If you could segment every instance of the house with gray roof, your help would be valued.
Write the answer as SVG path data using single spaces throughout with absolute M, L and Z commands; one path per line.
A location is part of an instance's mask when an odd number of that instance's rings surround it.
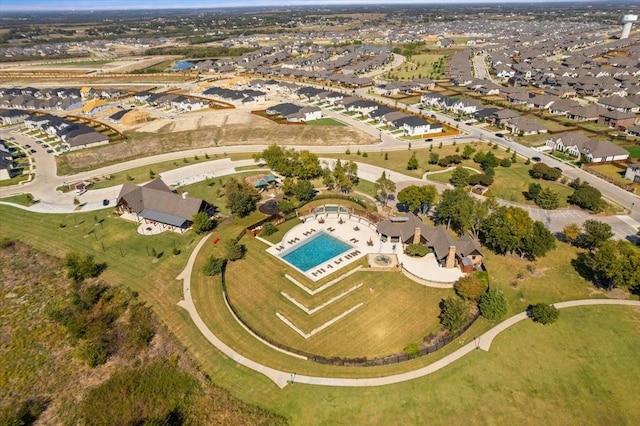
M 629 156 L 629 152 L 617 145 L 609 141 L 601 141 L 589 138 L 582 133 L 576 132 L 563 132 L 549 138 L 545 143 L 550 148 L 568 153 L 576 157 L 585 156 L 589 162 L 598 162 L 626 160 Z
M 139 223 L 159 223 L 168 229 L 184 232 L 192 225 L 194 215 L 200 212 L 213 213 L 213 205 L 201 199 L 190 197 L 185 194 L 181 195 L 173 192 L 161 179 L 158 178 L 142 186 L 138 186 L 125 183 L 122 187 L 117 199 L 116 208 L 120 214 L 128 213 L 134 215 Z
M 409 212 L 406 216 L 392 217 L 377 224 L 377 232 L 380 236 L 381 240 L 403 244 L 424 244 L 431 248 L 440 266 L 447 268 L 460 267 L 465 273 L 482 267 L 483 255 L 478 242 L 466 235 L 455 241 L 443 226 L 430 227 L 423 222 L 415 215 Z
M 624 178 L 634 182 L 639 182 L 640 184 L 640 163 L 634 163 L 628 165 L 625 174 Z

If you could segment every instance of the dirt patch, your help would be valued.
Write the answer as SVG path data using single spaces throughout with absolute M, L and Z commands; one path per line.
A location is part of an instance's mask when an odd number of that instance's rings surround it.
M 338 146 L 375 143 L 377 139 L 359 130 L 348 127 L 324 126 L 281 126 L 261 117 L 254 116 L 247 112 L 235 110 L 226 110 L 200 114 L 186 114 L 180 119 L 170 123 L 165 120 L 151 122 L 142 126 L 135 132 L 125 133 L 129 137 L 127 141 L 69 153 L 57 160 L 64 164 L 71 172 L 96 168 L 106 162 L 120 161 L 169 152 L 211 147 L 245 145 L 262 145 L 276 143 L 280 145 L 327 145 Z

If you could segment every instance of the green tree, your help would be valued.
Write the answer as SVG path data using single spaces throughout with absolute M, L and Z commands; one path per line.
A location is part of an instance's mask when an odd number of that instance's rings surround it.
M 533 178 L 553 181 L 557 180 L 561 177 L 562 173 L 557 169 L 549 166 L 543 163 L 536 163 L 529 171 L 529 173 Z
M 193 220 L 193 228 L 196 234 L 201 234 L 209 231 L 215 227 L 216 223 L 214 219 L 210 218 L 206 212 L 199 212 L 194 215 Z
M 451 176 L 449 182 L 455 187 L 464 187 L 468 184 L 470 176 L 470 172 L 468 170 L 461 167 L 456 167 Z
M 482 222 L 480 236 L 483 243 L 492 250 L 499 254 L 517 253 L 523 258 L 526 254 L 525 240 L 534 231 L 534 223 L 526 211 L 520 208 L 511 206 L 501 206 L 494 211 Z
M 507 311 L 507 301 L 504 294 L 500 289 L 492 287 L 485 293 L 480 296 L 479 303 L 479 307 L 481 315 L 490 321 L 498 321 L 506 315 Z
M 233 239 L 228 241 L 225 245 L 226 259 L 232 261 L 238 260 L 243 258 L 246 251 L 246 246 L 240 243 Z
M 230 178 L 225 185 L 226 205 L 232 213 L 242 217 L 246 216 L 256 209 L 257 202 L 260 200 L 260 196 L 254 188 L 243 182 L 241 182 L 234 178 Z
M 535 199 L 536 205 L 546 210 L 553 210 L 559 207 L 559 198 L 558 193 L 554 192 L 549 188 L 543 188 Z
M 438 164 L 439 160 L 439 155 L 440 154 L 431 152 L 429 155 L 429 159 L 428 163 L 431 164 Z
M 446 328 L 452 333 L 456 332 L 466 325 L 469 318 L 469 310 L 464 301 L 456 297 L 449 297 L 440 301 L 440 312 L 439 317 L 441 325 Z
M 447 228 L 452 228 L 461 235 L 472 228 L 474 217 L 473 211 L 474 199 L 464 188 L 456 188 L 453 190 L 446 189 L 441 195 L 441 200 L 437 207 L 437 213 L 438 223 L 446 224 Z
M 476 275 L 472 274 L 468 274 L 458 279 L 454 285 L 454 289 L 457 294 L 464 299 L 469 300 L 478 301 L 483 294 L 487 291 L 487 287 L 486 283 L 479 279 Z
M 214 276 L 219 274 L 223 271 L 226 261 L 225 259 L 212 256 L 210 256 L 206 259 L 202 268 L 204 276 Z
M 323 184 L 327 189 L 332 190 L 335 186 L 335 180 L 333 175 L 329 169 L 324 169 L 323 172 Z
M 559 315 L 559 310 L 554 306 L 549 304 L 541 303 L 537 303 L 539 304 L 530 305 L 527 310 L 529 315 L 533 321 L 538 322 L 544 325 L 549 324 L 554 322 L 558 319 Z
M 261 231 L 261 235 L 266 236 L 272 235 L 273 234 L 277 232 L 279 228 L 271 223 L 269 222 L 264 225 Z
M 474 153 L 476 151 L 474 147 L 468 144 L 464 147 L 462 154 L 462 158 L 466 160 L 470 159 L 471 157 Z
M 486 155 L 484 151 L 479 151 L 474 155 L 473 160 L 476 163 L 481 164 L 484 159 L 485 155 Z
M 376 192 L 380 201 L 384 204 L 385 206 L 391 194 L 395 193 L 396 189 L 396 184 L 392 180 L 388 178 L 385 171 L 383 171 L 381 176 L 376 182 Z
M 578 225 L 574 223 L 570 223 L 563 228 L 562 234 L 567 242 L 572 245 L 576 243 L 581 233 L 581 229 Z
M 481 164 L 481 168 L 486 171 L 486 169 L 490 168 L 492 169 L 496 168 L 499 164 L 501 160 L 497 158 L 493 152 L 490 151 L 485 154 L 480 163 Z
M 295 206 L 291 201 L 285 200 L 281 200 L 283 201 L 278 202 L 278 209 L 285 215 L 290 213 L 294 211 L 295 210 Z
M 535 201 L 538 197 L 541 191 L 542 191 L 542 187 L 539 183 L 533 182 L 529 184 L 527 194 L 528 198 Z
M 588 254 L 586 264 L 590 268 L 595 282 L 601 286 L 610 289 L 617 287 L 628 289 L 636 293 L 640 293 L 640 253 L 629 241 L 619 240 L 617 241 L 609 240 L 602 243 L 597 251 Z
M 94 256 L 89 254 L 82 257 L 77 251 L 71 251 L 66 254 L 63 262 L 67 270 L 67 277 L 71 279 L 74 283 L 78 283 L 88 278 L 92 278 L 96 277 L 101 273 L 105 266 L 104 264 L 97 264 L 94 260 Z
M 609 240 L 614 235 L 611 226 L 606 223 L 591 219 L 589 219 L 583 223 L 583 232 L 578 239 L 580 246 L 592 251 L 598 248 L 605 242 Z
M 585 182 L 575 188 L 573 193 L 567 199 L 569 203 L 576 205 L 580 207 L 597 213 L 603 210 L 605 205 L 600 191 Z
M 545 227 L 543 223 L 539 221 L 535 221 L 533 224 L 533 232 L 524 238 L 522 248 L 525 256 L 531 260 L 544 256 L 551 250 L 555 248 L 556 240 L 553 234 Z
M 298 179 L 308 180 L 316 178 L 322 175 L 322 169 L 317 155 L 313 154 L 308 151 L 304 150 L 299 153 L 295 162 L 294 170 L 294 174 Z
M 420 348 L 418 344 L 417 343 L 413 343 L 404 348 L 404 350 L 408 358 L 411 359 L 418 357 L 420 354 Z
M 437 196 L 437 188 L 433 185 L 424 185 L 420 186 L 414 185 L 410 185 L 397 193 L 397 198 L 399 202 L 406 205 L 411 212 L 418 212 L 423 213 L 431 208 Z
M 302 202 L 309 201 L 314 198 L 315 194 L 315 189 L 311 182 L 307 180 L 300 180 L 293 186 L 293 193 L 298 200 Z
M 418 161 L 414 152 L 408 161 L 407 166 L 407 170 L 416 170 L 418 167 Z

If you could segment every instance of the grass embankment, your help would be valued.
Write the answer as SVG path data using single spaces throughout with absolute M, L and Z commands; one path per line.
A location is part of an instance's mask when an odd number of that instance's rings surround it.
M 283 419 L 256 407 L 248 406 L 209 382 L 175 341 L 133 294 L 121 288 L 108 287 L 100 279 L 72 286 L 61 267 L 61 262 L 23 244 L 3 241 L 0 251 L 0 282 L 0 325 L 4 333 L 0 352 L 0 424 L 31 424 L 35 421 L 45 424 L 164 424 L 172 418 L 179 418 L 188 424 L 280 424 Z M 108 362 L 91 368 L 82 361 L 89 352 L 86 348 L 105 345 L 110 348 Z

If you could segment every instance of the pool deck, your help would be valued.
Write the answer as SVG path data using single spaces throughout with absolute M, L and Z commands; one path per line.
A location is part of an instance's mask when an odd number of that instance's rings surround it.
M 357 261 L 369 253 L 377 253 L 381 245 L 374 226 L 356 218 L 348 219 L 343 215 L 340 220 L 336 215 L 323 216 L 324 224 L 315 219 L 309 219 L 289 231 L 283 238 L 280 243 L 269 247 L 267 251 L 314 282 L 322 279 L 348 265 Z M 324 232 L 348 244 L 353 248 L 305 272 L 298 269 L 281 258 L 281 254 L 294 248 L 303 243 L 318 232 Z M 369 240 L 373 242 L 373 246 L 366 245 Z
M 459 278 L 464 275 L 458 267 L 449 269 L 440 267 L 432 253 L 422 258 L 413 258 L 404 254 L 401 243 L 381 242 L 374 225 L 356 216 L 347 217 L 347 215 L 328 214 L 317 218 L 308 218 L 303 222 L 289 231 L 280 242 L 267 248 L 268 252 L 312 281 L 316 282 L 359 260 L 368 254 L 395 254 L 404 269 L 420 283 L 426 285 L 430 282 L 451 285 Z M 303 243 L 318 232 L 324 232 L 354 247 L 353 248 L 305 272 L 298 269 L 289 263 L 282 259 L 281 255 Z M 374 245 L 368 245 L 367 241 L 372 241 Z M 319 222 L 320 217 L 324 222 Z

